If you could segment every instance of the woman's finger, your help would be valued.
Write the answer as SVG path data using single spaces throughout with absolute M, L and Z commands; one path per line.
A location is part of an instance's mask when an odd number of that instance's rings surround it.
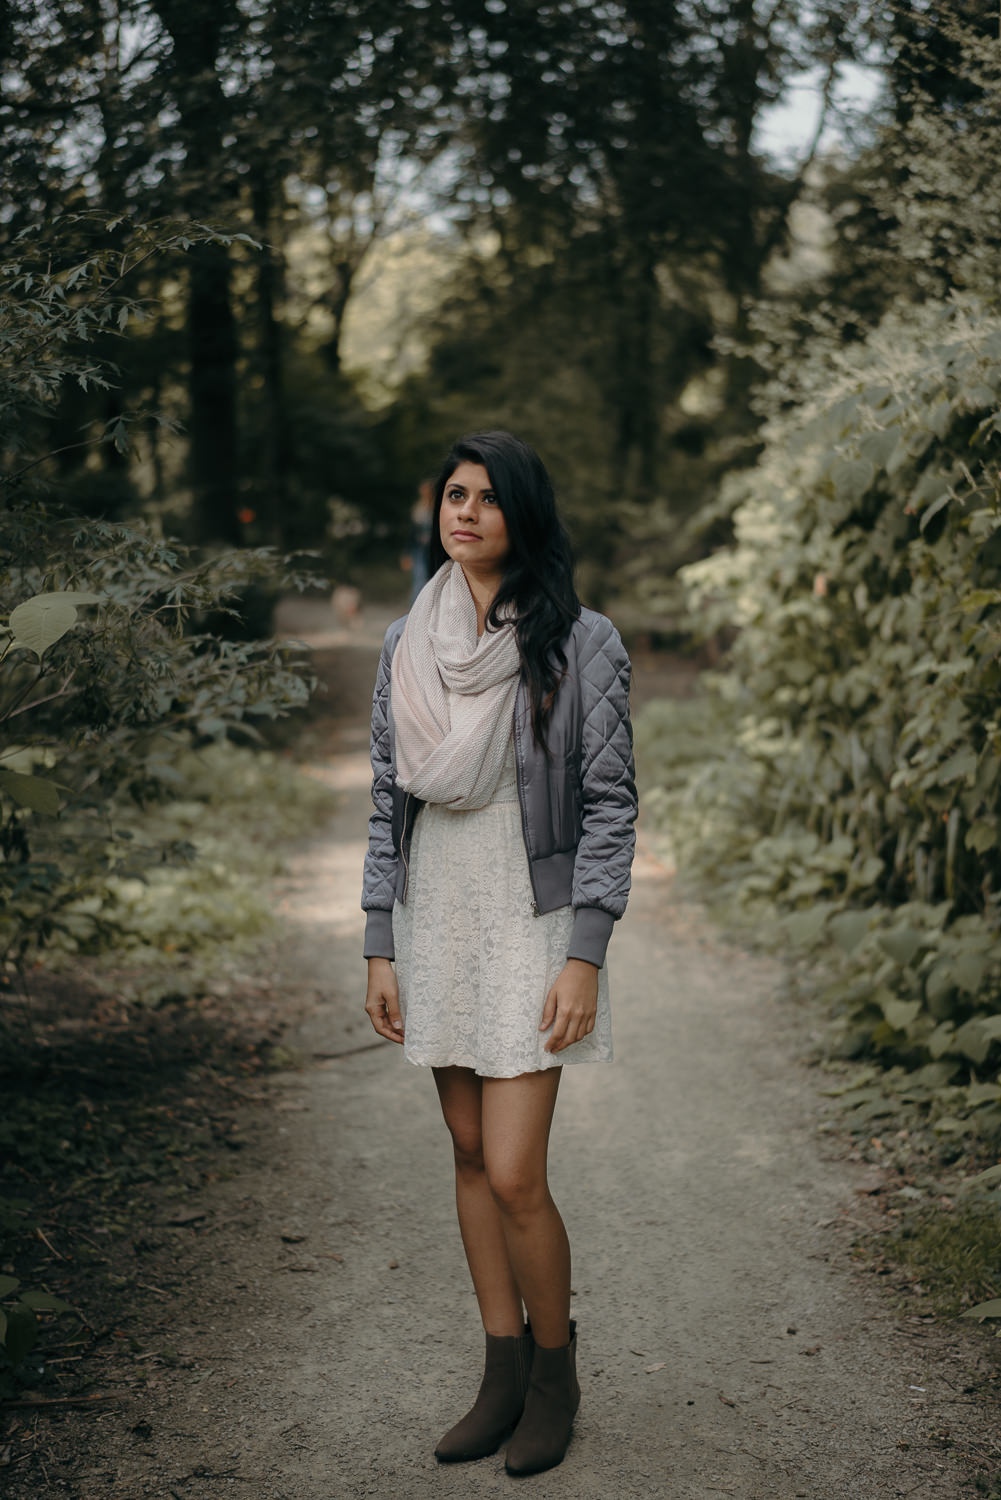
M 539 1031 L 549 1031 L 557 1016 L 557 988 L 554 984 L 546 997 L 546 1003 L 542 1009 L 542 1020 L 539 1024 Z
M 397 994 L 386 996 L 386 1010 L 388 1024 L 392 1031 L 393 1039 L 402 1041 L 404 1027 Z
M 404 1039 L 402 1021 L 399 1009 L 398 995 L 391 992 L 380 991 L 367 999 L 365 1009 L 376 1032 L 385 1039 L 402 1043 Z M 401 1023 L 398 1029 L 394 1024 L 394 1019 Z
M 561 1012 L 558 1007 L 553 1029 L 544 1050 L 551 1052 L 559 1051 L 565 1044 L 564 1038 L 566 1037 L 568 1026 L 570 1022 L 570 1015 L 565 1011 Z

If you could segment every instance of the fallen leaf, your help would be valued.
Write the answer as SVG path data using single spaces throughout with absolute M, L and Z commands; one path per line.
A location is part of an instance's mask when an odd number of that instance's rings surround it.
M 166 1221 L 168 1225 L 175 1226 L 186 1226 L 207 1218 L 207 1210 L 191 1210 L 181 1211 L 174 1215 Z
M 721 1402 L 729 1407 L 734 1408 L 736 1407 L 736 1402 L 720 1394 L 718 1398 Z
M 645 1373 L 654 1373 L 663 1369 L 666 1368 L 666 1362 L 659 1362 L 645 1368 Z
M 301 1243 L 308 1237 L 303 1233 L 287 1231 L 281 1233 L 281 1239 L 285 1242 L 291 1244 Z

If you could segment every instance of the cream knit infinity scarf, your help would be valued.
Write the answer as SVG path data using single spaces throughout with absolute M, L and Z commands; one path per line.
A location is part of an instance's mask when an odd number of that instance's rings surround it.
M 424 801 L 461 809 L 481 808 L 490 800 L 499 779 L 512 726 L 520 663 L 514 627 L 510 624 L 476 637 L 476 607 L 461 567 L 450 559 L 437 571 L 415 600 L 393 659 L 391 704 L 395 728 L 397 783 Z

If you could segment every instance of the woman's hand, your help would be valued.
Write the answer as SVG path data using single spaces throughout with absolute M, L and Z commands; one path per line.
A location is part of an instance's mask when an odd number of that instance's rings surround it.
M 571 958 L 547 995 L 539 1031 L 553 1030 L 543 1050 L 556 1054 L 589 1034 L 594 1028 L 597 1007 L 598 987 L 598 967 L 586 961 Z
M 368 982 L 365 1009 L 377 1034 L 389 1040 L 403 1044 L 404 1030 L 399 1004 L 399 993 L 396 975 L 390 960 L 382 957 L 368 958 Z

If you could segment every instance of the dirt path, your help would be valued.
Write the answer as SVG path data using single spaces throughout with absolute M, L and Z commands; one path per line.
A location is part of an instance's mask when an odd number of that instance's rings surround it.
M 522 1483 L 535 1497 L 790 1500 L 945 1497 L 971 1493 L 967 1450 L 987 1440 L 990 1417 L 964 1395 L 967 1353 L 936 1328 L 893 1314 L 847 1260 L 856 1202 L 869 1170 L 833 1156 L 819 1133 L 815 1080 L 799 1062 L 804 1021 L 778 994 L 775 966 L 726 948 L 692 911 L 672 901 L 670 876 L 646 853 L 637 860 L 633 900 L 610 946 L 616 1064 L 565 1071 L 552 1148 L 554 1190 L 571 1230 L 583 1399 L 573 1444 L 562 1468 Z M 502 1458 L 441 1469 L 430 1454 L 436 1437 L 465 1407 L 477 1383 L 482 1341 L 453 1216 L 449 1152 L 430 1077 L 373 1035 L 363 1014 L 358 891 L 368 805 L 365 711 L 382 621 L 374 618 L 348 638 L 314 618 L 314 635 L 337 660 L 331 758 L 314 769 L 343 793 L 338 814 L 296 857 L 280 894 L 287 921 L 281 956 L 290 992 L 307 1012 L 292 1040 L 304 1066 L 276 1078 L 274 1108 L 247 1108 L 251 1146 L 231 1180 L 214 1183 L 186 1210 L 205 1214 L 185 1232 L 200 1270 L 188 1299 L 163 1315 L 179 1364 L 150 1382 L 129 1441 L 105 1463 L 99 1422 L 76 1496 L 240 1497 L 244 1500 L 416 1500 L 511 1493 Z

